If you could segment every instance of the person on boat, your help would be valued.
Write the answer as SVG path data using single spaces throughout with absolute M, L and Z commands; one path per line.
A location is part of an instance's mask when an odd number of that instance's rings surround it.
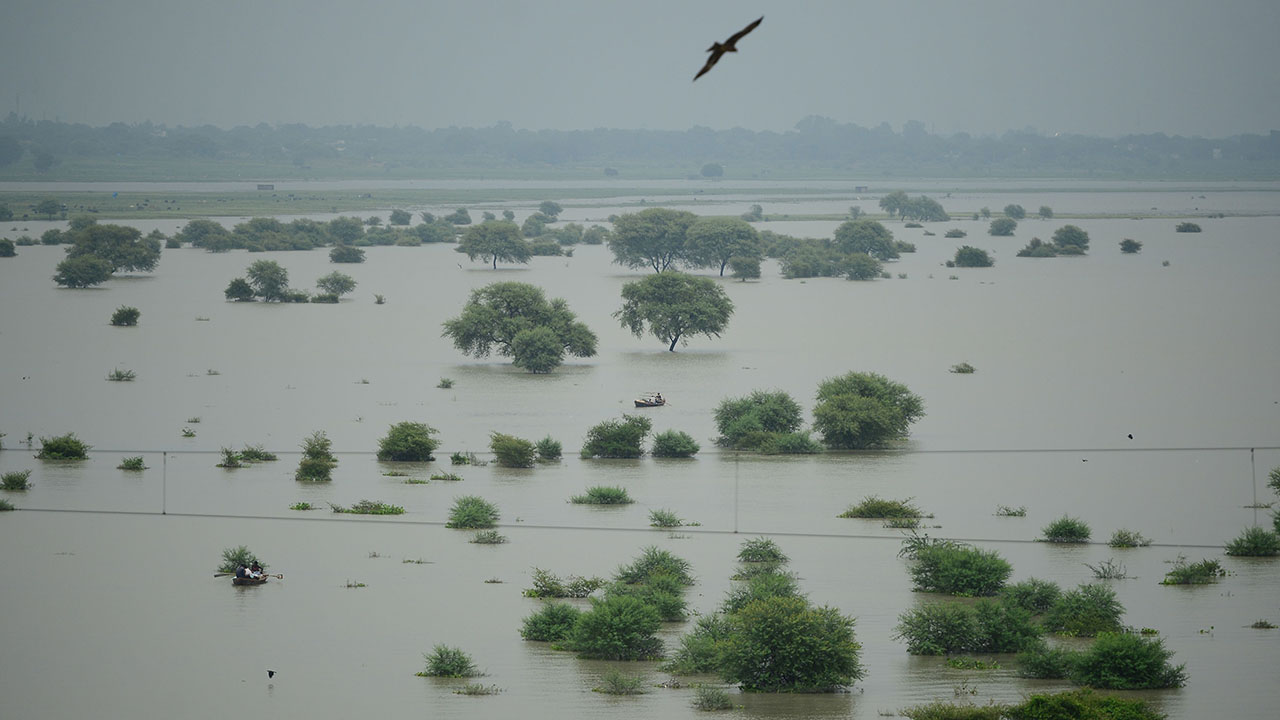
M 263 578 L 263 570 L 257 561 L 255 559 L 248 571 L 248 578 L 257 580 Z
M 235 572 L 235 577 L 238 579 L 244 579 L 249 577 L 249 570 L 243 565 L 238 565 Z

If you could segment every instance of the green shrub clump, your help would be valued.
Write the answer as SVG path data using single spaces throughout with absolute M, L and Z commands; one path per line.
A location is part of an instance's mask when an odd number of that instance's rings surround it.
M 435 459 L 432 454 L 438 445 L 438 440 L 432 436 L 438 431 L 423 423 L 401 422 L 390 426 L 387 435 L 379 440 L 378 461 L 430 461 Z
M 508 538 L 504 535 L 500 534 L 497 530 L 490 529 L 488 530 L 481 530 L 475 533 L 469 542 L 473 544 L 483 544 L 487 545 L 492 544 L 504 544 L 508 542 Z
M 1163 720 L 1166 716 L 1150 708 L 1144 701 L 1097 694 L 1086 688 L 1080 690 L 1049 694 L 1033 694 L 1020 704 L 1012 705 L 994 703 L 986 705 L 954 704 L 941 701 L 901 709 L 900 714 L 913 720 L 1055 720 L 1069 718 L 1077 720 Z
M 890 518 L 918 518 L 923 517 L 923 513 L 911 503 L 911 498 L 904 500 L 888 500 L 873 496 L 867 496 L 861 503 L 849 507 L 845 512 L 841 513 L 838 517 L 847 518 L 883 519 Z
M 227 548 L 222 551 L 222 561 L 215 572 L 222 573 L 233 573 L 240 567 L 249 567 L 256 562 L 265 570 L 268 565 L 261 560 L 244 545 L 233 548 Z
M 91 446 L 78 439 L 73 432 L 63 435 L 50 438 L 40 437 L 41 451 L 35 456 L 39 459 L 58 460 L 78 460 L 87 458 L 87 453 Z
M 613 486 L 596 486 L 587 489 L 586 494 L 573 496 L 570 501 L 575 504 L 595 504 L 604 505 L 629 504 L 634 502 L 625 488 Z
M 917 591 L 967 596 L 988 596 L 998 593 L 1012 572 L 1012 566 L 995 551 L 985 551 L 959 543 L 944 541 L 920 546 L 910 553 L 912 562 L 910 571 Z
M 431 654 L 423 654 L 426 661 L 426 667 L 418 676 L 463 678 L 483 675 L 476 667 L 469 654 L 458 648 L 437 644 Z
M 406 512 L 403 507 L 375 501 L 362 500 L 348 507 L 344 507 L 330 503 L 330 507 L 335 513 L 376 515 L 398 515 Z
M 719 666 L 719 657 L 718 644 L 729 635 L 729 626 L 725 615 L 720 613 L 712 613 L 700 616 L 695 622 L 693 630 L 680 637 L 680 645 L 672 654 L 671 658 L 659 668 L 663 671 L 678 675 L 707 674 L 715 673 Z
M 304 439 L 302 444 L 303 456 L 295 473 L 295 479 L 299 481 L 319 482 L 330 481 L 332 468 L 336 466 L 338 462 L 336 457 L 331 452 L 332 443 L 322 430 L 316 432 Z
M 1173 653 L 1165 647 L 1162 640 L 1128 633 L 1102 633 L 1075 663 L 1070 677 L 1073 683 L 1097 688 L 1118 689 L 1149 689 L 1182 687 L 1186 682 L 1185 664 L 1174 666 L 1168 662 Z
M 849 372 L 845 375 L 825 380 L 818 386 L 813 425 L 827 447 L 834 449 L 861 449 L 881 447 L 907 436 L 909 426 L 924 414 L 923 400 L 905 386 L 876 373 Z
M 566 603 L 547 602 L 537 611 L 523 620 L 520 632 L 523 639 L 527 641 L 550 642 L 561 642 L 568 639 L 581 614 L 579 609 Z
M 562 446 L 560 442 L 548 436 L 535 443 L 536 450 L 539 461 L 546 462 L 550 462 L 558 460 L 562 457 Z
M 583 447 L 580 452 L 581 458 L 639 458 L 643 453 L 643 441 L 652 428 L 651 420 L 643 417 L 624 415 L 622 420 L 610 420 L 599 423 L 589 430 Z
M 0 489 L 8 491 L 23 491 L 33 487 L 28 479 L 32 471 L 29 469 L 24 469 L 26 470 L 6 472 L 0 475 Z
M 745 563 L 773 563 L 778 564 L 787 562 L 788 558 L 773 540 L 762 537 L 744 540 L 741 544 L 738 556 L 739 561 Z
M 1024 581 L 1005 586 L 999 593 L 1001 601 L 1012 606 L 1021 608 L 1033 614 L 1042 614 L 1046 612 L 1057 603 L 1061 595 L 1061 590 L 1055 582 L 1030 578 Z
M 849 685 L 866 675 L 859 658 L 861 646 L 853 636 L 854 621 L 831 607 L 811 607 L 804 599 L 796 597 L 774 597 L 751 602 L 729 617 L 729 634 L 720 644 L 720 674 L 726 682 L 739 683 L 745 691 L 790 692 L 832 691 Z
M 1175 231 L 1179 233 L 1197 233 L 1201 232 L 1201 228 L 1198 224 L 1191 222 L 1181 222 L 1176 226 Z
M 721 688 L 705 686 L 699 686 L 696 691 L 692 706 L 696 709 L 702 711 L 717 711 L 728 710 L 733 707 L 731 699 L 727 691 Z
M 1225 547 L 1225 554 L 1233 556 L 1269 557 L 1280 554 L 1280 534 L 1255 526 L 1246 529 L 1239 536 L 1228 543 Z
M 1226 575 L 1226 570 L 1221 567 L 1219 561 L 1206 559 L 1196 563 L 1188 563 L 1185 558 L 1179 557 L 1171 570 L 1167 572 L 1165 578 L 1161 581 L 1161 585 L 1206 584 L 1216 582 L 1218 578 Z
M 523 595 L 527 597 L 540 598 L 584 598 L 605 585 L 605 581 L 598 577 L 585 577 L 570 575 L 562 579 L 548 571 L 535 567 L 532 576 L 533 587 L 524 590 Z
M 643 583 L 658 575 L 670 575 L 685 585 L 692 585 L 694 581 L 688 561 L 669 552 L 650 545 L 643 549 L 640 555 L 630 564 L 619 567 L 614 576 L 615 581 L 631 584 Z
M 661 657 L 663 644 L 655 635 L 661 624 L 661 617 L 657 609 L 640 599 L 632 596 L 619 594 L 600 600 L 592 598 L 592 608 L 577 619 L 566 645 L 583 657 L 610 660 L 641 660 Z
M 534 466 L 537 455 L 536 447 L 532 442 L 518 437 L 496 432 L 492 432 L 490 436 L 490 448 L 495 454 L 497 464 L 502 467 L 513 468 L 530 468 Z
M 601 677 L 601 685 L 593 688 L 593 692 L 614 695 L 638 695 L 646 692 L 643 676 L 624 674 L 615 668 L 611 668 L 603 673 Z
M 1036 645 L 1043 631 L 1032 622 L 1030 612 L 1005 603 L 981 600 L 972 606 L 955 603 L 930 603 L 902 613 L 894 630 L 894 639 L 906 640 L 908 653 L 923 655 L 947 655 L 960 652 L 973 653 L 1007 653 L 1023 651 Z
M 1109 547 L 1120 548 L 1144 547 L 1151 544 L 1151 540 L 1142 535 L 1141 533 L 1121 528 L 1114 531 L 1108 543 Z
M 140 315 L 140 310 L 134 307 L 126 306 L 121 306 L 112 313 L 110 324 L 114 326 L 136 326 Z
M 994 265 L 994 261 L 986 251 L 981 249 L 966 245 L 958 249 L 952 262 L 953 266 L 958 267 L 990 267 Z
M 721 446 L 744 450 L 765 451 L 770 444 L 776 448 L 778 437 L 796 434 L 802 423 L 802 415 L 800 405 L 785 392 L 756 390 L 746 397 L 723 399 L 714 412 L 714 417 L 720 436 L 717 442 Z
M 651 453 L 654 457 L 665 458 L 690 458 L 700 450 L 699 444 L 688 434 L 681 431 L 669 430 L 655 435 Z
M 669 575 L 657 574 L 640 583 L 632 584 L 616 582 L 608 586 L 605 591 L 605 598 L 620 595 L 635 597 L 655 609 L 664 622 L 678 622 L 684 620 L 686 613 L 686 602 L 683 596 L 684 586 L 680 580 Z
M 1053 521 L 1042 529 L 1044 541 L 1052 543 L 1087 543 L 1091 534 L 1089 526 L 1082 520 L 1064 515 L 1063 517 Z
M 133 471 L 141 471 L 147 469 L 144 463 L 144 458 L 141 456 L 135 456 L 131 457 L 127 457 L 122 459 L 120 464 L 117 467 L 117 469 Z
M 500 516 L 497 507 L 478 496 L 464 496 L 456 499 L 445 527 L 467 529 L 484 529 L 494 527 Z
M 677 514 L 670 510 L 666 509 L 652 509 L 649 516 L 651 526 L 662 528 L 670 528 L 679 527 L 684 524 L 682 520 Z
M 1073 590 L 1064 592 L 1044 614 L 1043 625 L 1048 631 L 1071 636 L 1093 636 L 1103 632 L 1113 632 L 1121 629 L 1120 619 L 1125 610 L 1116 598 L 1115 591 L 1105 584 L 1084 584 Z

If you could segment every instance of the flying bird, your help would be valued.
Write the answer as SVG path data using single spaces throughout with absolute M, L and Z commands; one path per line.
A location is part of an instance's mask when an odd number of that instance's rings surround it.
M 763 15 L 761 17 L 730 37 L 723 43 L 716 42 L 706 51 L 711 53 L 702 69 L 694 76 L 694 81 L 712 69 L 715 65 L 726 52 L 737 52 L 736 42 L 756 28 L 763 21 Z

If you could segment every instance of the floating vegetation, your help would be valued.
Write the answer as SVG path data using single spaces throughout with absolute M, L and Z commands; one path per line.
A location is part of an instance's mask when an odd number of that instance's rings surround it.
M 403 480 L 403 484 L 416 485 L 422 485 L 429 484 L 429 480 L 421 478 L 407 477 Z
M 142 456 L 135 456 L 123 458 L 117 469 L 132 471 L 141 471 L 147 469 Z
M 1115 530 L 1108 543 L 1109 546 L 1115 548 L 1122 548 L 1145 547 L 1150 545 L 1152 541 L 1138 532 L 1128 530 L 1123 528 Z
M 1247 626 L 1254 629 L 1275 629 L 1277 626 L 1268 621 L 1264 619 L 1261 619 Z
M 0 489 L 8 491 L 23 491 L 31 488 L 32 486 L 28 479 L 32 471 L 29 469 L 24 469 L 26 470 L 6 472 L 0 475 Z
M 464 465 L 483 466 L 487 465 L 487 461 L 481 460 L 472 452 L 455 452 L 450 456 L 451 464 L 456 465 Z
M 473 677 L 482 675 L 468 654 L 459 648 L 442 645 L 435 645 L 431 654 L 424 654 L 426 665 L 425 669 L 416 675 L 424 677 Z
M 445 377 L 441 377 L 436 387 L 440 389 L 451 389 L 454 385 L 454 380 Z
M 874 496 L 868 496 L 861 503 L 851 506 L 837 517 L 844 518 L 883 519 L 894 518 L 917 518 L 924 517 L 923 513 L 911 503 L 912 497 L 905 500 L 887 500 Z
M 91 446 L 78 439 L 73 432 L 68 434 L 51 438 L 40 437 L 41 451 L 36 455 L 36 459 L 55 460 L 85 459 Z
M 402 564 L 416 564 L 420 565 L 425 564 L 433 564 L 433 561 L 426 561 L 424 558 L 410 559 L 407 558 L 402 560 Z
M 1200 226 L 1198 224 L 1191 222 L 1181 222 L 1175 227 L 1175 231 L 1179 233 L 1198 233 L 1202 231 Z
M 601 676 L 601 684 L 593 688 L 593 692 L 615 695 L 638 695 L 646 692 L 642 675 L 635 675 L 625 674 L 612 667 Z
M 967 362 L 962 362 L 952 366 L 949 370 L 950 373 L 959 374 L 973 374 L 976 370 L 973 365 Z
M 614 486 L 595 486 L 587 489 L 586 494 L 571 496 L 570 503 L 577 504 L 615 505 L 630 504 L 634 502 L 625 488 Z
M 1184 556 L 1180 556 L 1174 562 L 1174 568 L 1167 572 L 1160 584 L 1165 585 L 1208 584 L 1216 582 L 1218 578 L 1226 576 L 1227 572 L 1217 560 L 1204 559 L 1196 563 L 1188 563 Z
M 399 515 L 405 512 L 403 507 L 370 500 L 362 500 L 349 507 L 345 507 L 331 503 L 329 505 L 335 513 L 373 515 Z
M 1001 517 L 1025 517 L 1027 513 L 1027 509 L 1026 506 L 1021 506 L 1015 507 L 1004 505 L 998 505 L 995 515 Z
M 189 424 L 198 424 L 201 422 L 201 418 L 198 416 L 188 418 L 186 422 Z
M 381 474 L 387 477 L 405 477 L 409 476 L 409 473 L 401 471 L 395 470 L 390 470 Z
M 654 527 L 665 528 L 679 527 L 685 524 L 673 511 L 665 509 L 655 509 L 650 511 L 649 517 L 650 521 L 650 526 Z
M 196 437 L 195 431 L 188 427 L 184 427 L 181 432 L 181 436 L 185 438 L 192 438 Z
M 440 472 L 438 473 L 434 473 L 430 476 L 430 480 L 456 482 L 464 480 L 464 478 L 456 473 L 448 472 Z
M 222 462 L 218 463 L 216 467 L 231 469 L 243 467 L 244 465 L 241 461 L 240 455 L 233 448 L 224 447 L 220 449 L 223 456 Z
M 485 530 L 475 533 L 469 542 L 475 544 L 503 544 L 508 542 L 507 536 L 501 534 L 496 530 Z
M 206 374 L 208 376 L 217 376 L 221 374 L 218 370 L 212 369 L 207 369 Z
M 289 507 L 291 510 L 300 511 L 306 511 L 316 509 L 311 503 L 307 502 L 299 502 Z
M 882 526 L 886 528 L 895 529 L 916 529 L 921 527 L 921 521 L 917 518 L 889 518 Z
M 347 581 L 344 587 L 349 589 L 364 588 L 368 586 L 363 582 L 347 580 Z
M 136 380 L 136 374 L 133 370 L 115 368 L 109 373 L 106 378 L 108 381 L 119 382 L 126 382 Z
M 453 691 L 456 695 L 475 696 L 497 695 L 503 690 L 495 685 L 486 685 L 479 683 L 466 683 Z
M 1043 536 L 1042 540 L 1046 542 L 1064 544 L 1074 544 L 1087 543 L 1091 534 L 1089 526 L 1082 520 L 1065 515 L 1053 521 L 1042 529 Z

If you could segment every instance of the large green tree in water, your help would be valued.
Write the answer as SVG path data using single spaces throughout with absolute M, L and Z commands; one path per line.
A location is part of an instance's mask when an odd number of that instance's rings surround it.
M 512 357 L 514 365 L 532 372 L 548 372 L 561 364 L 566 353 L 579 357 L 590 357 L 596 354 L 596 335 L 569 310 L 566 301 L 558 298 L 548 301 L 540 288 L 526 283 L 499 282 L 474 290 L 460 315 L 445 322 L 443 335 L 451 339 L 455 347 L 466 354 L 479 358 L 494 352 L 505 357 Z
M 623 308 L 613 315 L 637 337 L 643 336 L 647 325 L 649 333 L 667 343 L 671 352 L 679 341 L 687 344 L 689 335 L 700 334 L 717 337 L 726 326 L 735 306 L 723 289 L 710 278 L 691 276 L 676 272 L 663 272 L 625 285 L 622 290 Z

